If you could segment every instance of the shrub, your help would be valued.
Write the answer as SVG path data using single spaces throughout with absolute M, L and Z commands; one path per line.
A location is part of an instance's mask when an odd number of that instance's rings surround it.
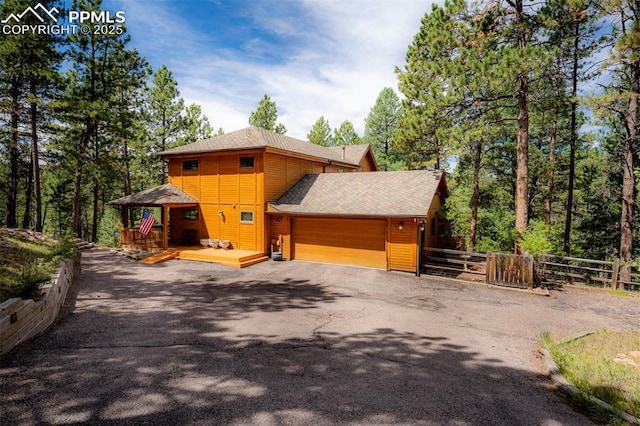
M 105 210 L 99 225 L 97 239 L 100 244 L 107 247 L 118 247 L 120 243 L 119 238 L 120 238 L 121 218 L 117 211 L 111 207 L 107 207 Z
M 27 299 L 37 297 L 37 292 L 39 289 L 41 284 L 50 280 L 51 276 L 42 266 L 38 264 L 37 260 L 33 260 L 35 262 L 24 265 L 16 283 L 12 288 L 13 292 L 15 296 L 23 299 Z

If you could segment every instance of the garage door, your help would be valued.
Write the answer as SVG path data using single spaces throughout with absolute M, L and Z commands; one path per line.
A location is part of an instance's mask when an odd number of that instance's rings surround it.
M 386 236 L 386 220 L 352 219 L 318 218 L 293 218 L 292 225 L 292 259 L 355 265 L 380 268 L 387 268 L 387 263 L 385 246 Z

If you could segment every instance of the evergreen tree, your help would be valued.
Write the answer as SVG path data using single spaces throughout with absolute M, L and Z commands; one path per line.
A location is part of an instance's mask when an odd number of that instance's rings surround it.
M 166 66 L 162 65 L 159 70 L 155 72 L 149 94 L 147 110 L 150 134 L 150 153 L 161 152 L 174 147 L 183 127 L 183 119 L 184 101 L 179 96 L 178 84 L 172 73 Z M 166 162 L 162 161 L 157 158 L 150 158 L 149 166 L 158 173 L 160 185 L 166 183 L 168 174 Z
M 285 126 L 281 123 L 276 124 L 278 116 L 277 107 L 275 101 L 272 101 L 269 96 L 265 94 L 259 102 L 257 109 L 249 114 L 249 124 L 252 126 L 263 128 L 270 131 L 281 134 L 285 134 L 287 130 Z
M 71 225 L 73 233 L 80 237 L 96 238 L 100 199 L 105 197 L 100 188 L 111 187 L 112 182 L 104 182 L 103 166 L 110 163 L 107 157 L 118 150 L 114 145 L 115 139 L 110 137 L 109 128 L 113 120 L 114 110 L 112 106 L 121 90 L 123 84 L 129 84 L 133 61 L 129 57 L 138 55 L 126 49 L 130 37 L 123 31 L 119 34 L 102 34 L 94 28 L 86 34 L 79 33 L 70 35 L 69 57 L 72 61 L 72 67 L 67 71 L 65 84 L 66 88 L 62 98 L 60 114 L 60 132 L 53 147 L 57 152 L 60 167 L 65 167 L 72 176 L 72 200 Z M 77 10 L 99 12 L 101 4 L 99 0 L 74 1 L 72 7 Z M 93 212 L 91 219 L 88 211 L 89 200 L 93 201 Z M 115 173 L 109 173 L 109 178 L 113 177 Z M 93 222 L 90 230 L 90 218 Z
M 612 38 L 614 42 L 612 51 L 606 63 L 613 75 L 604 95 L 599 101 L 598 106 L 614 114 L 623 125 L 621 154 L 622 176 L 621 194 L 622 204 L 620 222 L 620 234 L 619 255 L 623 265 L 621 272 L 621 280 L 630 282 L 630 263 L 633 257 L 634 221 L 634 207 L 636 195 L 635 174 L 635 164 L 637 160 L 639 116 L 638 101 L 640 94 L 640 28 L 640 2 L 636 0 L 628 0 L 618 1 L 608 0 L 600 3 L 603 10 L 615 23 Z
M 346 120 L 341 123 L 340 127 L 334 130 L 333 143 L 338 146 L 353 145 L 360 143 L 360 137 L 355 130 L 353 124 L 348 120 Z
M 323 146 L 331 146 L 333 143 L 331 132 L 331 128 L 328 121 L 322 115 L 313 125 L 310 131 L 307 135 L 307 139 L 311 142 Z
M 399 161 L 397 153 L 391 147 L 392 142 L 397 128 L 400 114 L 400 101 L 396 93 L 392 88 L 386 87 L 379 94 L 374 105 L 365 119 L 365 127 L 363 141 L 371 146 L 381 169 L 386 170 L 397 169 L 403 163 Z
M 202 112 L 202 108 L 196 104 L 192 104 L 185 108 L 184 115 L 183 127 L 181 136 L 177 138 L 176 146 L 178 146 L 194 142 L 199 140 L 208 138 L 212 136 L 213 129 L 209 122 L 208 118 Z

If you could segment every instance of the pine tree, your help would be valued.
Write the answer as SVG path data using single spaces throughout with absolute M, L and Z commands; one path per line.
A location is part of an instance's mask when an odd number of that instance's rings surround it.
M 386 87 L 379 94 L 374 105 L 365 119 L 365 125 L 363 141 L 371 146 L 380 167 L 385 170 L 396 169 L 400 163 L 397 154 L 391 147 L 398 124 L 400 112 L 400 101 L 396 93 L 392 88 Z
M 311 129 L 307 135 L 307 139 L 311 142 L 323 146 L 329 146 L 333 145 L 333 141 L 331 133 L 331 128 L 328 121 L 322 115 L 314 124 Z
M 620 278 L 624 281 L 630 281 L 630 263 L 633 257 L 635 186 L 634 165 L 637 158 L 639 117 L 638 100 L 640 93 L 640 27 L 640 0 L 609 1 L 608 0 L 600 3 L 603 10 L 616 24 L 613 28 L 613 48 L 606 63 L 613 75 L 604 95 L 599 100 L 597 106 L 601 109 L 605 109 L 616 116 L 623 126 L 621 157 L 622 179 L 621 195 L 622 203 L 620 222 L 620 236 L 619 255 L 623 265 Z
M 208 138 L 212 136 L 213 130 L 207 116 L 203 115 L 201 107 L 195 103 L 185 107 L 182 133 L 178 138 L 175 145 L 178 146 L 194 142 L 199 140 Z
M 353 124 L 350 120 L 346 120 L 341 123 L 340 127 L 334 130 L 333 143 L 338 146 L 352 145 L 359 144 L 361 139 L 355 130 Z
M 151 144 L 150 149 L 151 153 L 161 152 L 174 147 L 183 127 L 183 118 L 184 102 L 180 95 L 177 82 L 172 73 L 166 66 L 162 65 L 159 70 L 155 72 L 149 94 L 147 110 L 149 122 L 150 138 Z M 160 185 L 166 183 L 168 174 L 166 162 L 160 160 L 156 158 L 150 159 L 149 166 L 158 172 Z
M 250 125 L 268 130 L 280 134 L 285 134 L 287 131 L 286 127 L 281 123 L 276 124 L 278 116 L 277 107 L 275 101 L 272 101 L 269 96 L 265 94 L 259 102 L 257 109 L 250 113 L 249 120 Z

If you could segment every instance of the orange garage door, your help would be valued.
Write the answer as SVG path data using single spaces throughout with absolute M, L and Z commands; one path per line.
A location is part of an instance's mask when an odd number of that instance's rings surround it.
M 386 238 L 386 220 L 360 219 L 310 218 L 293 218 L 292 225 L 292 259 L 355 265 L 380 268 L 386 268 L 387 264 L 385 244 Z

